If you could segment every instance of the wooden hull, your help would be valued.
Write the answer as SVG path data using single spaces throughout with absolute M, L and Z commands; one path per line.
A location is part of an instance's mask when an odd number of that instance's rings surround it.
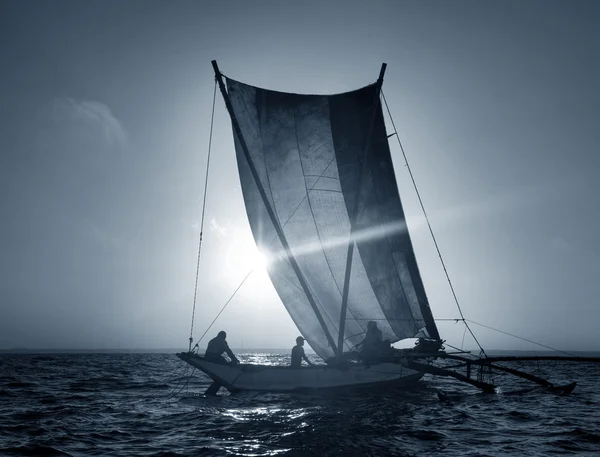
M 423 375 L 423 373 L 407 368 L 398 363 L 379 363 L 369 366 L 357 363 L 353 363 L 344 367 L 322 366 L 295 368 L 283 366 L 252 365 L 248 364 L 230 365 L 211 362 L 196 354 L 184 353 L 177 353 L 180 359 L 204 372 L 216 382 L 231 391 L 243 391 L 288 392 L 311 390 L 356 388 L 382 385 L 405 386 L 415 385 Z

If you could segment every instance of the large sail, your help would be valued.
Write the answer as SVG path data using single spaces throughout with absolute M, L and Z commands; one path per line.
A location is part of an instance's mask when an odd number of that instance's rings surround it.
M 392 342 L 415 336 L 439 337 L 419 273 L 399 196 L 376 84 L 338 95 L 301 95 L 265 90 L 226 78 L 232 112 L 240 131 L 234 133 L 239 173 L 249 221 L 259 249 L 272 259 L 268 269 L 269 276 L 281 300 L 300 331 L 315 351 L 325 359 L 335 355 L 334 344 L 338 339 L 347 256 L 352 219 L 355 248 L 351 266 L 344 336 L 344 350 L 349 350 L 362 340 L 369 320 L 376 321 L 385 338 Z

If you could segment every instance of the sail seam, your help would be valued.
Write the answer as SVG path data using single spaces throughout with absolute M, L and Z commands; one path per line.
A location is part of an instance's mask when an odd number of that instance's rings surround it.
M 307 286 L 313 295 L 313 299 L 318 306 L 319 306 L 320 310 L 329 321 L 331 324 L 334 330 L 339 331 L 334 321 L 329 315 L 317 296 L 314 292 L 314 290 L 311 285 L 307 281 Z M 290 285 L 291 285 L 304 294 L 306 294 L 300 285 L 292 281 L 288 281 Z M 291 266 L 288 260 L 283 260 L 287 263 Z M 295 323 L 296 322 L 293 316 L 291 316 Z
M 324 176 L 325 171 L 326 171 L 329 166 L 335 159 L 335 156 L 330 163 L 328 165 L 323 173 L 324 174 L 318 175 L 307 174 L 303 175 L 306 177 L 310 177 L 325 178 L 332 179 L 338 181 L 339 181 L 339 178 L 327 176 Z
M 390 252 L 392 253 L 391 257 L 395 268 L 395 274 L 403 294 L 405 301 L 408 306 L 408 310 L 412 318 L 416 333 L 420 330 L 417 324 L 417 320 L 414 315 L 410 304 L 404 283 L 400 277 L 398 267 L 390 239 L 386 234 L 386 240 L 388 244 Z M 385 138 L 379 141 L 385 141 L 388 146 L 388 152 L 389 150 L 389 143 L 387 143 L 387 132 L 385 128 L 385 123 L 383 123 L 384 136 Z M 367 166 L 371 180 L 373 180 L 373 175 L 369 162 Z M 379 196 L 378 192 L 374 191 L 373 194 L 376 201 L 379 202 Z M 375 110 L 381 106 L 381 98 L 380 96 L 378 102 L 375 107 Z M 394 172 L 394 182 L 396 190 L 398 189 Z M 410 245 L 410 235 L 407 228 L 407 233 Z M 382 308 L 384 315 L 387 315 L 386 311 Z M 381 221 L 383 222 L 382 214 L 380 212 Z M 402 212 L 404 217 L 404 211 L 402 207 Z M 383 93 L 383 89 L 381 89 L 381 93 Z M 383 118 L 383 110 L 382 112 L 382 120 Z M 377 141 L 374 138 L 373 142 Z M 375 116 L 378 115 L 376 111 Z M 390 153 L 390 160 L 391 158 L 391 151 Z M 378 204 L 377 207 L 381 207 Z M 410 320 L 407 317 L 406 320 Z
M 373 102 L 375 109 L 371 118 L 362 159 L 363 161 L 359 169 L 357 180 L 357 188 L 355 194 L 353 213 L 349 214 L 350 230 L 350 234 L 347 249 L 346 263 L 340 318 L 340 326 L 338 342 L 338 351 L 337 356 L 342 358 L 343 352 L 343 346 L 346 316 L 348 305 L 349 285 L 353 256 L 355 242 L 352 238 L 354 233 L 354 228 L 359 207 L 361 183 L 364 170 L 370 148 L 371 139 L 375 120 L 375 116 L 377 105 L 380 101 L 379 94 L 382 86 L 384 73 L 387 65 L 383 63 L 379 75 L 375 88 L 376 93 Z
M 399 274 L 398 265 L 396 261 L 396 256 L 392 254 L 395 252 L 392 248 L 390 237 L 386 235 L 385 237 L 391 253 L 392 253 L 391 257 L 395 268 L 395 276 L 397 279 L 403 296 L 412 320 L 415 334 L 419 333 L 420 328 L 417 323 L 418 319 L 415 318 L 406 290 L 405 285 Z M 373 175 L 371 167 L 367 157 L 365 157 L 366 163 L 365 167 L 368 171 L 371 182 L 373 182 Z M 380 141 L 388 144 L 388 151 L 389 149 L 389 144 L 387 141 L 387 132 L 385 128 L 385 124 L 383 124 L 384 136 Z M 379 193 L 375 191 L 375 186 L 373 186 L 373 197 L 379 204 Z M 375 115 L 377 117 L 377 109 L 380 105 L 381 101 L 381 97 L 379 97 L 378 101 L 375 105 L 374 109 L 376 110 Z M 386 311 L 380 302 L 380 306 L 382 311 L 387 318 L 387 315 Z M 410 239 L 410 234 L 407 229 L 409 244 L 412 249 L 412 243 Z M 394 172 L 394 184 L 396 189 L 398 189 L 397 184 Z M 381 222 L 385 225 L 381 212 L 379 212 Z M 377 139 L 373 139 L 372 143 L 377 143 Z M 417 305 L 420 305 L 419 301 L 417 296 Z M 381 96 L 383 96 L 383 89 L 381 89 Z M 403 319 L 404 320 L 411 320 L 408 318 Z M 381 207 L 378 203 L 377 208 Z M 404 213 L 403 208 L 401 213 Z M 383 110 L 382 112 L 382 119 L 383 117 Z M 390 157 L 391 159 L 391 152 Z
M 265 168 L 265 175 L 267 183 L 267 187 L 268 187 L 271 198 L 271 202 L 273 206 L 273 212 L 275 215 L 278 224 L 281 226 L 281 223 L 280 219 L 279 214 L 276 207 L 270 180 L 267 164 L 267 159 L 265 154 L 264 141 L 262 129 L 260 129 L 260 135 L 261 148 L 262 152 L 263 164 Z M 260 118 L 257 119 L 260 126 L 260 122 L 261 124 Z M 258 103 L 256 107 L 260 106 Z M 257 115 L 258 113 L 258 107 L 257 109 Z M 291 251 L 291 245 L 290 248 Z
M 343 194 L 343 191 L 336 190 L 332 189 L 325 189 L 315 188 L 311 188 L 310 191 L 319 192 L 339 193 Z
M 412 311 L 404 285 L 398 273 L 398 267 L 392 248 L 391 242 L 389 237 L 386 233 L 385 237 L 389 250 L 392 254 L 391 256 L 395 269 L 395 276 L 397 279 L 399 284 L 410 314 L 417 332 L 419 331 L 419 329 L 415 322 L 416 320 Z M 376 192 L 376 188 L 373 182 L 373 174 L 368 157 L 365 157 L 365 171 L 367 171 L 365 181 L 370 181 L 372 185 L 373 189 L 372 195 L 377 203 L 376 207 L 380 208 L 380 202 L 378 192 Z M 380 301 L 376 294 L 377 301 L 384 315 L 389 322 L 388 313 Z M 381 224 L 385 225 L 381 211 L 378 211 L 379 219 Z M 375 110 L 374 117 L 377 117 L 377 108 L 379 104 L 378 102 L 374 107 Z M 373 139 L 370 143 L 375 143 L 377 139 Z M 387 138 L 386 132 L 384 126 L 384 134 Z M 395 329 L 392 326 L 392 329 L 397 336 Z M 359 250 L 359 256 L 360 254 L 360 248 Z M 406 320 L 410 320 L 407 317 Z
M 377 203 L 376 207 L 379 208 L 379 196 L 377 192 L 375 192 L 375 187 L 373 184 L 373 175 L 368 157 L 369 156 L 365 156 L 364 160 L 360 160 L 356 162 L 364 166 L 366 172 L 365 177 L 365 181 L 370 181 L 374 190 L 372 194 Z M 415 319 L 410 306 L 407 308 L 412 318 L 390 319 L 389 313 L 383 305 L 375 292 L 375 298 L 385 318 L 386 319 L 367 319 L 370 320 L 380 320 L 389 322 L 394 321 L 412 321 L 414 326 L 416 327 Z M 409 304 L 408 297 L 406 293 L 404 285 L 399 276 L 395 259 L 392 253 L 391 257 L 396 269 L 395 274 L 406 303 Z M 377 116 L 377 108 L 380 104 L 375 102 L 370 107 L 375 110 L 373 118 Z M 385 238 L 387 243 L 390 248 L 390 252 L 392 252 L 390 240 L 386 233 Z M 380 210 L 378 213 L 381 224 L 384 225 L 383 218 Z M 401 339 L 401 337 L 396 334 L 396 330 L 389 324 L 397 339 Z M 376 143 L 376 139 L 371 137 L 370 143 L 372 144 Z M 359 246 L 355 243 L 358 250 L 358 255 L 361 256 Z
M 266 189 L 268 189 L 269 196 L 270 200 L 269 203 L 273 205 L 273 212 L 276 218 L 278 224 L 281 226 L 279 215 L 275 207 L 275 202 L 271 185 L 268 172 L 267 163 L 264 151 L 264 144 L 262 132 L 260 128 L 260 115 L 257 107 L 256 112 L 257 118 L 257 122 L 259 126 L 259 130 L 258 135 L 260 139 L 262 160 L 265 172 L 265 175 L 267 183 Z M 247 106 L 245 98 L 242 98 L 242 102 L 248 113 L 250 112 Z M 257 94 L 255 89 L 254 94 L 255 99 Z
M 342 296 L 342 292 L 340 289 L 324 249 L 323 243 L 313 209 L 309 194 L 309 191 L 306 185 L 306 179 L 303 179 L 306 194 L 305 198 L 312 216 L 313 221 L 323 256 L 330 272 L 333 282 L 340 295 L 340 299 Z M 300 145 L 298 139 L 296 108 L 293 106 L 294 127 L 296 143 L 296 148 L 303 177 L 305 176 L 304 171 L 304 165 L 302 160 L 302 156 L 300 152 Z M 337 329 L 335 325 L 334 326 L 339 333 L 339 326 Z M 323 308 L 323 312 L 327 315 L 326 311 Z M 330 166 L 328 165 L 325 170 Z
M 325 260 L 337 289 L 341 296 L 341 292 L 337 283 L 330 264 L 325 253 L 322 240 L 318 226 L 315 217 L 311 202 L 310 200 L 309 191 L 306 185 L 306 181 L 304 178 L 304 184 L 306 196 L 302 199 L 307 201 L 309 209 L 311 213 L 315 229 Z M 296 114 L 296 110 L 294 106 L 293 110 L 294 122 L 294 126 L 297 150 L 300 166 L 302 171 L 303 177 L 305 177 L 304 170 L 304 166 L 302 161 L 302 157 L 300 151 L 300 146 L 298 140 L 298 136 Z
M 305 200 L 307 199 L 308 195 L 308 194 L 304 196 L 300 202 L 286 221 L 286 222 L 281 226 L 284 227 L 289 223 L 291 219 L 295 214 L 298 210 L 304 201 Z M 275 236 L 276 237 L 272 240 L 270 244 L 271 244 L 279 237 Z M 334 159 L 332 159 L 326 168 L 327 169 Z M 311 192 L 313 189 L 313 187 L 311 187 Z M 317 180 L 314 185 L 319 181 Z M 331 191 L 334 192 L 336 191 Z

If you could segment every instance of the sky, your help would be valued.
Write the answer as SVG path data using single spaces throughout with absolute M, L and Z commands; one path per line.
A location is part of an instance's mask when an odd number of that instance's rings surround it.
M 486 328 L 490 327 L 562 350 L 600 350 L 598 282 L 600 275 L 600 179 L 600 58 L 600 4 L 594 1 L 430 1 L 242 1 L 196 2 L 174 1 L 4 1 L 0 4 L 0 258 L 0 349 L 21 348 L 47 349 L 186 348 L 190 331 L 214 85 L 211 59 L 216 59 L 225 75 L 264 88 L 301 93 L 338 93 L 375 82 L 382 62 L 388 63 L 383 89 L 462 310 L 480 343 L 487 349 L 536 349 L 532 344 Z M 242 199 L 229 117 L 217 92 L 194 326 L 197 341 L 254 265 L 255 250 Z M 298 332 L 259 265 L 235 294 L 200 346 L 221 329 L 226 330 L 230 346 L 238 348 L 291 348 Z M 398 183 L 423 281 L 442 337 L 455 347 L 474 347 L 462 324 L 444 319 L 460 318 L 396 141 L 390 142 Z

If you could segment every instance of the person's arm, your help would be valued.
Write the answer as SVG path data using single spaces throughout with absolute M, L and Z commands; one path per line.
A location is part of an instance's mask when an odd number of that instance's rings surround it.
M 239 363 L 238 359 L 236 357 L 229 347 L 227 343 L 226 344 L 226 352 L 233 362 L 238 363 Z
M 314 364 L 310 362 L 310 361 L 307 357 L 303 349 L 303 353 L 302 355 L 303 359 L 307 362 L 309 366 L 314 366 Z

